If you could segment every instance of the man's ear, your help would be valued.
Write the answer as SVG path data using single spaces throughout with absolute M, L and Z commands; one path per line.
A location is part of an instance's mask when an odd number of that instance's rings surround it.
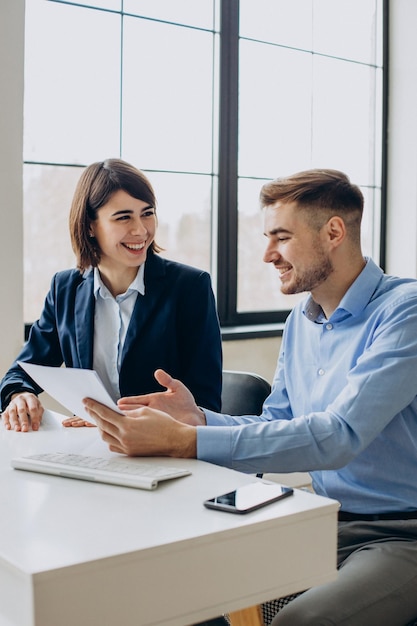
M 346 236 L 346 226 L 344 221 L 341 217 L 337 216 L 332 216 L 325 225 L 326 233 L 329 241 L 332 245 L 336 247 L 342 243 Z

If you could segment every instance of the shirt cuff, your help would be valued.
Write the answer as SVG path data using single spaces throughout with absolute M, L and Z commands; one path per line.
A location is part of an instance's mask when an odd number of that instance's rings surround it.
M 231 453 L 232 447 L 231 427 L 209 425 L 211 426 L 197 426 L 197 458 L 208 462 L 227 467 L 231 467 L 232 457 Z
M 228 424 L 225 416 L 219 413 L 203 408 L 205 409 L 202 409 L 205 415 L 206 420 L 206 424 L 209 426 L 227 426 Z

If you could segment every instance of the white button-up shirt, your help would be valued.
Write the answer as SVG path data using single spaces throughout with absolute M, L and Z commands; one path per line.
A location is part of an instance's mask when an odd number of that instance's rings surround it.
M 93 367 L 97 372 L 107 390 L 115 401 L 120 398 L 119 375 L 122 354 L 128 328 L 138 294 L 144 295 L 145 291 L 144 280 L 144 262 L 139 268 L 137 275 L 125 293 L 114 297 L 103 283 L 98 269 L 94 268 L 94 294 L 96 301 L 94 322 Z

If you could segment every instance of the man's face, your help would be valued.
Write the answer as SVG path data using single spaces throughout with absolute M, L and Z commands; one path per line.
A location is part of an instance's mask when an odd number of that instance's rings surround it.
M 268 241 L 263 260 L 268 263 L 273 263 L 280 274 L 281 290 L 284 294 L 294 294 L 306 291 L 311 292 L 324 283 L 333 271 L 333 267 L 325 243 L 325 225 L 318 231 L 308 224 L 303 211 L 298 210 L 295 203 L 282 203 L 278 202 L 264 209 L 264 232 Z

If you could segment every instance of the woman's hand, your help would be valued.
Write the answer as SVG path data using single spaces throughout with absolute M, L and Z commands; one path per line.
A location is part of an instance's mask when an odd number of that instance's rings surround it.
M 43 415 L 44 409 L 37 396 L 30 392 L 23 392 L 14 394 L 8 406 L 2 414 L 2 418 L 4 425 L 7 430 L 11 430 L 24 432 L 28 432 L 30 428 L 34 431 L 38 431 Z
M 62 421 L 62 425 L 65 427 L 73 427 L 77 428 L 82 427 L 96 427 L 96 425 L 83 419 L 76 416 L 72 416 L 72 417 L 67 418 Z

